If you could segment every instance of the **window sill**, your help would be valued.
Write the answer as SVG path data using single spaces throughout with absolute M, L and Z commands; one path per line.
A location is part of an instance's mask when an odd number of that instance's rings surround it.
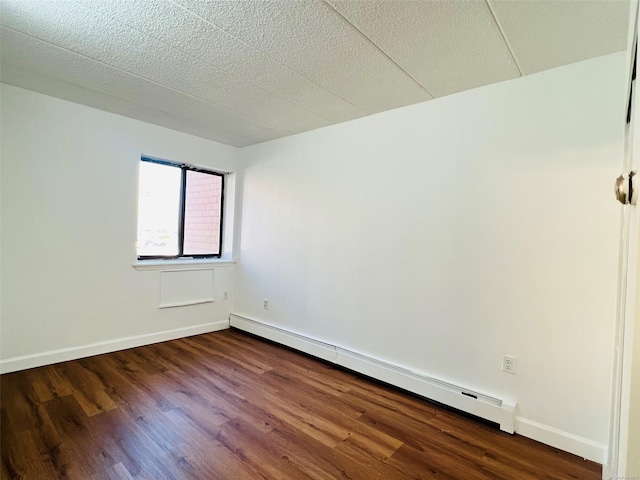
M 139 271 L 149 271 L 153 270 L 170 271 L 199 270 L 230 266 L 234 265 L 235 261 L 227 259 L 221 258 L 219 259 L 187 259 L 165 260 L 144 260 L 138 261 L 131 266 Z

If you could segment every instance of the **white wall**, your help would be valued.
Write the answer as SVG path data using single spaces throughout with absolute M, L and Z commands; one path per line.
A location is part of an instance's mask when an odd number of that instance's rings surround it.
M 622 135 L 625 112 L 625 56 L 624 52 L 243 149 L 245 168 L 240 259 L 236 272 L 236 297 L 234 313 L 435 376 L 469 388 L 517 401 L 517 431 L 544 441 L 567 440 L 567 450 L 581 443 L 603 452 L 606 443 L 617 276 L 619 209 L 612 195 L 612 183 L 622 164 Z M 502 353 L 517 356 L 517 376 L 500 372 Z M 263 298 L 270 299 L 269 310 L 263 310 Z
M 216 302 L 175 308 L 159 309 L 161 272 L 157 271 L 138 271 L 132 266 L 136 259 L 138 164 L 142 154 L 230 171 L 236 170 L 237 149 L 199 138 L 3 84 L 1 94 L 2 172 L 1 179 L 2 257 L 1 358 L 4 371 L 68 357 L 203 331 L 227 323 L 231 304 L 234 266 L 215 267 L 214 284 Z M 229 300 L 222 301 L 222 291 L 230 292 Z

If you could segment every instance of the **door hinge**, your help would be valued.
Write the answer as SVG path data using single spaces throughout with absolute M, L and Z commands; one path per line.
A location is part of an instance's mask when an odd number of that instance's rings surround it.
M 635 177 L 637 173 L 636 171 L 632 171 L 627 174 L 622 174 L 616 179 L 614 188 L 616 197 L 617 200 L 624 205 L 631 204 L 636 205 L 637 195 L 635 187 Z

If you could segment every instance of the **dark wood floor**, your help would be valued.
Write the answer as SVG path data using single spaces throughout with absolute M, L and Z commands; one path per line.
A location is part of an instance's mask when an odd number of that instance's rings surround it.
M 601 479 L 601 466 L 452 412 L 415 397 L 234 330 L 228 330 L 5 375 L 1 379 L 2 479 L 215 479 L 361 479 L 365 480 L 446 479 Z

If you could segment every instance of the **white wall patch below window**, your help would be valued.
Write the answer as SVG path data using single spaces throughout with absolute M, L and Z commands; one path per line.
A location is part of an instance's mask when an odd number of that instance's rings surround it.
M 166 308 L 191 305 L 210 302 L 214 302 L 214 269 L 208 270 L 162 271 L 160 281 L 160 301 L 159 308 Z

